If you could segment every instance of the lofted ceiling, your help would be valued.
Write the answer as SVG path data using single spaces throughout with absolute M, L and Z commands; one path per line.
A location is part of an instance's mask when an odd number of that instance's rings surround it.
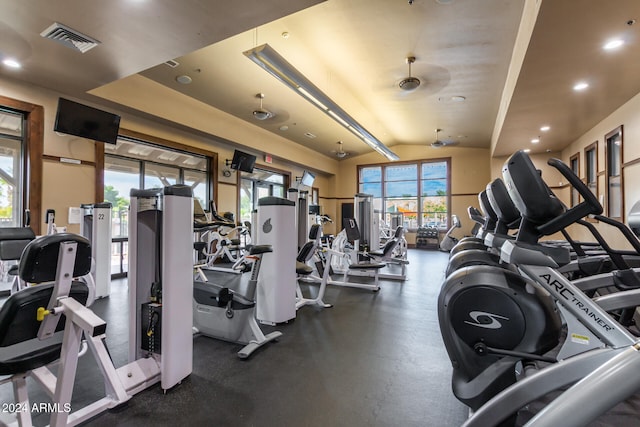
M 236 0 L 232 2 L 206 2 L 195 0 L 116 0 L 98 3 L 79 0 L 0 0 L 0 59 L 11 56 L 24 63 L 20 71 L 0 67 L 0 74 L 95 101 L 86 93 L 136 73 L 183 94 L 326 155 L 339 159 L 371 151 L 364 143 L 245 57 L 242 52 L 267 42 L 386 146 L 412 144 L 435 150 L 429 144 L 437 139 L 455 142 L 458 147 L 487 147 L 494 156 L 506 155 L 520 148 L 531 148 L 533 152 L 559 151 L 640 91 L 640 51 L 639 24 L 628 25 L 640 17 L 640 2 L 633 0 L 593 0 L 379 0 Z M 84 55 L 39 36 L 52 22 L 60 22 L 102 42 Z M 402 91 L 397 84 L 409 75 L 408 56 L 416 57 L 410 72 L 422 82 L 414 91 Z M 626 43 L 617 51 L 603 52 L 602 44 L 613 37 L 622 37 Z M 252 113 L 260 107 L 259 93 L 264 94 L 263 108 L 274 114 L 269 120 L 256 120 Z M 588 90 L 576 94 L 571 88 L 578 79 L 590 82 Z M 339 157 L 333 152 L 342 150 L 350 155 Z M 538 136 L 542 141 L 534 145 L 529 141 Z M 552 128 L 541 134 L 542 124 Z M 174 60 L 173 68 L 164 62 Z

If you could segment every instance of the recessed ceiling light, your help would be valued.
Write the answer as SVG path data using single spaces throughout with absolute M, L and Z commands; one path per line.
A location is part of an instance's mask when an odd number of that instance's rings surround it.
M 534 143 L 535 144 L 540 142 L 540 139 L 538 138 L 533 138 L 535 139 L 531 139 L 531 143 Z
M 589 84 L 585 82 L 578 82 L 580 83 L 576 83 L 573 88 L 576 91 L 581 91 L 587 89 L 589 86 Z
M 607 43 L 603 45 L 603 49 L 608 50 L 613 50 L 618 48 L 624 45 L 624 40 L 620 39 L 614 39 L 607 42 Z
M 530 153 L 531 150 L 527 148 L 527 149 L 522 150 L 526 153 Z
M 14 59 L 10 58 L 7 58 L 2 61 L 5 66 L 12 68 L 21 68 L 21 64 L 19 62 Z
M 540 126 L 540 131 L 545 132 L 549 131 L 550 130 L 550 126 L 546 125 L 545 125 L 541 127 Z
M 192 82 L 192 78 L 190 76 L 186 75 L 181 75 L 176 77 L 176 81 L 181 84 L 189 84 Z
M 449 99 L 453 102 L 464 102 L 466 99 L 466 97 L 462 96 L 453 96 Z
M 283 125 L 279 127 L 279 130 L 284 131 L 286 131 L 290 128 L 286 125 Z

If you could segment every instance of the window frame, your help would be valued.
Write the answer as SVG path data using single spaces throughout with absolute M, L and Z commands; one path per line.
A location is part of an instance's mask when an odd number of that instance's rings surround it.
M 623 167 L 624 163 L 623 154 L 623 144 L 624 140 L 623 125 L 621 125 L 604 135 L 605 155 L 605 168 L 604 172 L 605 178 L 605 198 L 606 214 L 612 219 L 623 221 L 624 213 L 624 190 Z M 611 216 L 611 205 L 612 201 L 611 197 L 611 179 L 616 177 L 619 177 L 620 190 L 619 207 L 620 216 Z M 618 167 L 620 175 L 610 175 L 610 144 L 614 141 L 617 136 L 619 136 L 619 162 Z
M 209 200 L 213 200 L 217 206 L 218 182 L 217 173 L 218 157 L 218 153 L 179 143 L 150 135 L 145 134 L 123 128 L 120 128 L 118 137 L 136 140 L 148 144 L 171 150 L 175 150 L 206 157 L 208 162 L 209 181 L 210 185 L 207 191 Z M 101 202 L 104 198 L 104 174 L 105 156 L 104 143 L 95 141 L 96 161 L 96 202 Z
M 585 166 L 585 176 L 584 180 L 587 186 L 592 182 L 589 179 L 589 173 L 590 169 L 589 158 L 589 152 L 593 151 L 595 154 L 594 158 L 595 166 L 595 172 L 594 181 L 592 181 L 595 186 L 595 190 L 594 195 L 599 199 L 599 193 L 598 176 L 599 172 L 598 151 L 598 140 L 589 145 L 584 148 Z
M 425 227 L 422 223 L 423 209 L 423 197 L 434 197 L 432 196 L 423 196 L 423 190 L 422 165 L 426 163 L 446 163 L 446 196 L 445 194 L 447 209 L 446 216 L 448 228 L 451 223 L 451 157 L 444 157 L 442 158 L 418 159 L 415 160 L 389 163 L 385 163 L 365 164 L 357 166 L 356 186 L 357 192 L 360 192 L 361 180 L 361 170 L 368 168 L 381 168 L 380 188 L 381 194 L 381 206 L 386 216 L 386 210 L 385 171 L 386 167 L 392 167 L 406 165 L 416 165 L 417 169 L 416 173 L 417 191 L 416 201 L 417 205 L 416 220 L 418 228 Z M 408 228 L 408 231 L 415 231 L 417 228 Z
M 280 169 L 274 167 L 256 163 L 253 169 L 257 169 L 265 171 L 276 174 L 282 175 L 284 179 L 283 185 L 285 198 L 287 194 L 287 190 L 291 187 L 291 173 L 292 172 Z M 240 220 L 241 218 L 241 197 L 242 173 L 238 171 L 236 174 L 236 186 L 237 190 L 236 197 L 236 205 L 237 219 Z M 255 186 L 255 182 L 260 180 L 253 180 Z M 255 193 L 251 196 L 255 198 Z
M 22 167 L 23 183 L 22 205 L 23 211 L 28 209 L 30 213 L 30 226 L 36 235 L 41 234 L 42 208 L 43 166 L 44 142 L 44 107 L 0 95 L 0 104 L 5 108 L 23 114 L 25 123 Z M 24 212 L 21 216 L 24 226 Z

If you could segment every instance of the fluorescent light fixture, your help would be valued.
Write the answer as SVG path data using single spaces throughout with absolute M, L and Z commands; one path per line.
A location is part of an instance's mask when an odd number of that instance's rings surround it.
M 250 59 L 274 77 L 306 99 L 326 114 L 355 135 L 389 160 L 394 161 L 399 160 L 399 157 L 363 127 L 287 61 L 266 43 L 243 53 Z

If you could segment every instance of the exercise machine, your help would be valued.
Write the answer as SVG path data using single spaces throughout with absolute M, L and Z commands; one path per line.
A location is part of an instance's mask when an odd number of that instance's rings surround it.
M 159 381 L 163 390 L 170 389 L 191 373 L 193 362 L 193 311 L 193 258 L 192 189 L 185 185 L 173 185 L 163 188 L 143 190 L 132 189 L 130 193 L 129 242 L 129 269 L 128 278 L 130 325 L 129 338 L 129 363 L 144 361 L 152 365 L 155 374 L 140 379 L 144 387 Z
M 2 227 L 0 230 L 0 261 L 2 269 L 2 282 L 7 283 L 7 287 L 0 291 L 0 295 L 5 296 L 15 292 L 26 285 L 20 282 L 18 272 L 18 262 L 26 245 L 36 238 L 35 234 L 30 227 Z
M 404 234 L 404 227 L 397 227 L 392 238 L 388 239 L 380 250 L 358 251 L 357 249 L 360 238 L 360 229 L 356 218 L 349 218 L 344 221 L 345 227 L 334 239 L 331 247 L 335 253 L 331 260 L 332 273 L 343 275 L 343 282 L 347 284 L 347 275 L 374 278 L 376 283 L 381 279 L 406 281 L 406 267 L 409 262 L 407 258 L 407 244 Z M 372 289 L 377 290 L 377 285 Z
M 84 204 L 80 206 L 83 214 L 80 226 L 80 234 L 89 240 L 91 245 L 93 262 L 91 274 L 95 283 L 96 291 L 96 298 L 109 297 L 111 284 L 111 259 L 112 237 L 112 224 L 111 220 L 112 212 L 112 205 L 109 201 L 104 203 Z
M 31 411 L 26 379 L 30 377 L 50 396 L 51 402 L 46 409 L 51 412 L 50 425 L 54 427 L 71 426 L 85 422 L 105 410 L 117 407 L 126 402 L 135 394 L 153 384 L 161 382 L 163 388 L 175 385 L 189 373 L 176 375 L 175 367 L 161 363 L 159 354 L 145 353 L 142 357 L 116 369 L 105 345 L 106 323 L 88 308 L 92 301 L 92 290 L 87 288 L 94 282 L 77 282 L 73 278 L 87 275 L 91 270 L 92 254 L 88 240 L 81 236 L 68 233 L 60 233 L 41 237 L 32 241 L 25 247 L 19 266 L 20 279 L 34 285 L 13 293 L 0 309 L 0 338 L 0 374 L 8 376 L 1 383 L 12 382 L 16 401 L 14 407 L 16 420 L 20 426 L 32 426 Z M 71 407 L 71 403 L 79 357 L 87 351 L 92 354 L 104 382 L 104 396 L 82 408 Z M 190 367 L 190 359 L 183 358 L 177 363 Z M 180 347 L 180 353 L 190 356 L 189 347 Z M 170 382 L 166 382 L 168 376 L 172 378 Z M 84 337 L 86 348 L 82 343 Z
M 567 166 L 556 160 L 549 161 L 580 193 L 585 200 L 568 211 L 543 182 L 526 154 L 518 151 L 505 164 L 503 174 L 509 192 L 523 217 L 517 240 L 506 240 L 502 246 L 501 253 L 502 260 L 517 267 L 517 272 L 489 266 L 466 267 L 456 271 L 445 280 L 438 302 L 438 313 L 444 342 L 453 365 L 452 385 L 455 396 L 476 412 L 465 425 L 474 426 L 495 425 L 510 419 L 526 404 L 578 380 L 625 348 L 635 345 L 639 340 L 607 313 L 610 308 L 635 307 L 640 303 L 639 292 L 635 291 L 623 292 L 593 301 L 557 270 L 557 266 L 570 262 L 569 248 L 538 245 L 539 237 L 555 233 L 587 215 L 598 215 L 602 209 L 595 197 Z M 552 365 L 534 372 L 523 381 L 518 381 L 516 365 L 543 361 Z M 567 328 L 566 339 L 560 340 L 562 324 Z M 555 355 L 547 352 L 559 344 L 559 350 Z
M 360 234 L 358 238 L 354 243 L 355 248 L 361 252 L 374 251 L 380 249 L 380 221 L 379 217 L 376 213 L 373 202 L 374 198 L 372 194 L 357 193 L 354 197 L 354 217 L 359 227 Z
M 334 253 L 332 249 L 322 246 L 322 226 L 319 224 L 313 224 L 309 233 L 309 239 L 300 250 L 296 259 L 296 271 L 298 278 L 296 289 L 296 310 L 307 305 L 311 305 L 323 308 L 329 308 L 334 305 L 326 303 L 323 300 L 327 285 L 330 281 L 331 259 Z M 315 297 L 308 298 L 304 297 L 299 281 L 319 283 L 319 287 Z
M 257 231 L 257 244 L 262 245 L 270 245 L 275 255 L 264 260 L 256 298 L 257 302 L 256 316 L 260 322 L 273 325 L 290 321 L 296 317 L 296 270 L 297 238 L 291 224 L 295 224 L 295 202 L 283 198 L 273 197 L 265 197 L 258 200 L 257 219 L 256 227 Z
M 239 358 L 245 359 L 262 346 L 282 336 L 281 332 L 275 331 L 265 335 L 260 328 L 256 320 L 256 293 L 263 255 L 273 251 L 270 245 L 253 245 L 248 249 L 247 262 L 252 262 L 250 276 L 245 292 L 240 293 L 231 289 L 228 282 L 224 286 L 215 282 L 223 275 L 229 281 L 235 281 L 237 286 L 241 276 L 204 270 L 206 281 L 198 280 L 199 274 L 194 282 L 193 307 L 193 328 L 195 333 L 209 337 L 245 345 L 237 354 Z
M 441 251 L 448 252 L 455 246 L 458 241 L 452 234 L 457 228 L 461 228 L 461 223 L 457 215 L 451 215 L 452 221 L 452 225 L 443 237 L 440 243 L 439 248 Z

